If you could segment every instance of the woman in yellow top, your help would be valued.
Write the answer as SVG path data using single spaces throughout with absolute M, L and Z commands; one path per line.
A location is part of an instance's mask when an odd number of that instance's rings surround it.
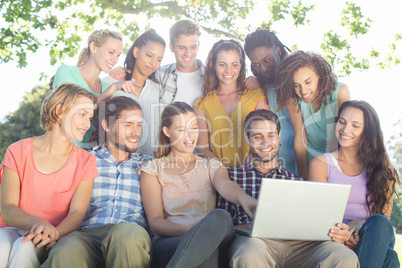
M 240 166 L 247 156 L 249 150 L 249 146 L 245 141 L 244 133 L 243 129 L 245 117 L 252 111 L 259 109 L 269 109 L 268 101 L 262 89 L 247 90 L 244 82 L 246 73 L 245 64 L 245 54 L 241 45 L 238 41 L 232 40 L 221 40 L 215 43 L 208 55 L 205 70 L 203 86 L 203 96 L 196 101 L 194 106 L 200 131 L 197 153 L 208 158 L 217 158 L 224 164 L 229 167 L 235 167 Z

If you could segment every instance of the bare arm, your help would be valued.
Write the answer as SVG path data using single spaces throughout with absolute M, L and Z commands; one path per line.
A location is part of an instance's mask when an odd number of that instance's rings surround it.
M 324 155 L 319 155 L 311 160 L 309 165 L 308 178 L 309 181 L 326 182 L 328 182 L 328 173 L 326 160 Z
M 287 106 L 290 118 L 294 131 L 294 146 L 296 165 L 297 163 L 298 174 L 300 177 L 307 178 L 308 176 L 308 160 L 307 151 L 308 143 L 305 131 L 305 129 L 301 113 L 298 110 L 298 105 L 295 99 L 291 99 Z
M 242 206 L 246 213 L 253 219 L 253 215 L 252 211 L 256 208 L 257 202 L 258 201 L 246 194 L 242 188 L 236 183 L 230 180 L 228 174 L 227 169 L 221 166 L 215 173 L 213 180 L 214 187 L 218 191 L 221 196 L 230 202 L 237 204 Z
M 25 230 L 29 230 L 36 224 L 40 222 L 44 222 L 48 223 L 51 227 L 56 228 L 46 221 L 38 217 L 29 214 L 24 211 L 18 207 L 20 198 L 20 180 L 18 174 L 5 166 L 3 170 L 2 185 L 1 192 L 1 209 L 2 217 L 3 221 L 9 225 L 19 229 Z
M 141 86 L 133 81 L 120 81 L 113 83 L 104 91 L 98 96 L 98 102 L 104 102 L 110 99 L 113 95 L 113 94 L 119 90 L 123 90 L 123 91 L 134 95 L 139 96 L 139 92 L 136 89 L 136 87 L 141 87 Z
M 351 99 L 350 96 L 349 90 L 347 86 L 348 85 L 342 84 L 339 89 L 338 92 L 337 100 L 338 104 L 338 111 L 340 107 L 345 101 L 349 101 Z
M 162 193 L 161 186 L 158 180 L 156 175 L 152 175 L 141 170 L 140 180 L 141 194 L 143 203 L 147 218 L 151 231 L 161 236 L 184 236 L 191 227 L 195 225 L 183 225 L 175 223 L 169 221 L 164 218 L 162 198 Z
M 267 102 L 267 98 L 264 98 L 264 99 L 258 102 L 256 106 L 255 110 L 263 109 L 268 110 L 270 110 L 270 107 L 268 103 Z
M 22 230 L 31 230 L 26 234 L 33 233 L 29 237 L 24 239 L 23 243 L 33 239 L 34 244 L 41 242 L 44 236 L 47 241 L 46 245 L 50 240 L 55 241 L 59 238 L 58 230 L 49 222 L 39 217 L 28 214 L 18 206 L 20 198 L 20 180 L 18 174 L 7 167 L 4 167 L 3 171 L 1 199 L 1 212 L 3 221 L 9 225 Z
M 49 234 L 45 231 L 47 230 L 42 230 L 40 225 L 33 233 L 32 231 L 26 236 L 25 241 L 32 239 L 39 234 L 42 233 L 41 243 L 37 245 L 38 248 L 42 247 L 46 245 L 48 250 L 53 246 L 55 241 L 73 231 L 77 230 L 80 226 L 83 218 L 86 212 L 90 199 L 92 191 L 94 179 L 80 182 L 76 190 L 75 191 L 70 204 L 68 216 L 55 228 L 58 232 L 58 239 L 47 239 Z
M 209 132 L 207 123 L 207 119 L 204 112 L 200 108 L 196 107 L 193 107 L 196 115 L 197 117 L 197 122 L 199 130 L 199 136 L 197 144 L 197 154 L 203 157 L 208 158 L 214 158 L 218 159 L 218 157 L 210 150 L 209 143 Z
M 245 83 L 246 89 L 251 90 L 258 89 L 256 88 L 261 88 L 261 87 L 258 81 L 255 77 L 251 76 L 250 76 L 245 79 Z

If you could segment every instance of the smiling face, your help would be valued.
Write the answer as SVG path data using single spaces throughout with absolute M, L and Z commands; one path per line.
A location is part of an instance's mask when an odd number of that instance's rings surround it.
M 219 84 L 227 85 L 231 85 L 236 84 L 238 79 L 241 67 L 240 60 L 240 56 L 236 50 L 227 50 L 229 51 L 221 50 L 217 55 L 215 65 L 215 69 L 217 77 L 219 80 Z
M 161 44 L 157 42 L 149 41 L 145 45 L 140 48 L 134 46 L 133 54 L 136 60 L 133 72 L 133 76 L 138 75 L 143 76 L 147 78 L 160 67 L 161 62 L 163 58 L 165 47 Z
M 309 67 L 302 67 L 295 72 L 293 78 L 294 88 L 296 95 L 306 103 L 310 103 L 314 101 L 317 97 L 319 93 L 318 86 L 319 81 L 319 77 L 313 69 Z
M 196 71 L 198 67 L 196 63 L 197 52 L 198 52 L 200 42 L 199 41 L 199 36 L 195 34 L 196 35 L 186 35 L 182 34 L 175 40 L 174 44 L 170 43 L 169 46 L 171 51 L 175 54 L 176 62 L 176 68 L 181 72 L 187 73 Z
M 250 153 L 254 159 L 260 162 L 266 162 L 277 161 L 277 156 L 279 151 L 280 143 L 279 144 L 281 135 L 278 132 L 277 127 L 275 123 L 269 120 L 257 120 L 251 122 L 249 128 L 248 139 L 248 143 L 250 146 Z
M 171 146 L 171 151 L 177 154 L 182 153 L 188 154 L 193 152 L 196 146 L 199 134 L 197 119 L 194 113 L 188 112 L 189 113 L 175 115 L 172 119 L 172 123 L 170 127 L 163 127 L 163 131 L 165 135 L 169 138 Z
M 68 140 L 82 141 L 85 133 L 90 127 L 90 120 L 93 116 L 93 112 L 95 107 L 94 103 L 88 98 L 84 96 L 78 96 L 74 102 L 69 110 L 60 115 L 60 125 Z
M 346 107 L 339 116 L 338 121 L 336 125 L 336 135 L 338 142 L 341 147 L 352 147 L 359 146 L 361 141 L 364 128 L 364 115 L 362 110 L 352 107 Z
M 109 127 L 105 119 L 102 123 L 102 127 L 103 126 L 107 134 L 107 146 L 109 150 L 113 153 L 123 153 L 127 154 L 135 152 L 137 149 L 137 147 L 141 134 L 142 115 L 140 110 L 137 109 L 133 110 L 123 110 L 120 115 L 115 121 L 113 126 Z
M 90 43 L 90 48 L 93 53 L 95 63 L 100 71 L 107 73 L 109 73 L 112 68 L 117 64 L 119 57 L 122 53 L 123 44 L 121 40 L 111 37 L 107 37 L 105 42 L 99 47 L 95 46 L 94 42 Z
M 251 65 L 255 72 L 261 75 L 270 82 L 274 81 L 275 75 L 276 70 L 280 63 L 281 62 L 280 57 L 280 48 L 278 47 L 275 49 L 263 46 L 255 48 L 248 56 L 251 62 Z

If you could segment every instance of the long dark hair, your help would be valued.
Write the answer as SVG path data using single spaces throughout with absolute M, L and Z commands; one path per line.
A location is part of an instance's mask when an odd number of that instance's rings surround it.
M 215 43 L 209 53 L 207 59 L 205 69 L 204 79 L 203 86 L 203 99 L 212 91 L 217 89 L 219 85 L 219 80 L 216 74 L 215 66 L 218 54 L 222 51 L 230 51 L 234 50 L 238 53 L 241 67 L 237 80 L 237 84 L 240 94 L 246 94 L 246 89 L 244 80 L 246 75 L 245 60 L 245 53 L 240 43 L 233 39 L 229 40 L 221 40 Z
M 154 29 L 151 28 L 147 30 L 142 34 L 135 40 L 130 48 L 127 53 L 124 64 L 124 68 L 125 68 L 131 71 L 131 73 L 126 73 L 126 75 L 125 79 L 130 81 L 132 77 L 132 73 L 135 65 L 136 59 L 133 54 L 134 47 L 140 48 L 146 45 L 148 41 L 151 41 L 156 42 L 164 46 L 165 48 L 166 44 L 166 43 L 163 38 L 159 35 L 158 35 Z M 149 79 L 153 79 L 155 72 L 149 76 Z
M 247 56 L 251 53 L 257 48 L 262 47 L 268 47 L 274 51 L 278 46 L 281 52 L 279 57 L 281 61 L 286 57 L 291 50 L 281 42 L 275 34 L 275 33 L 270 31 L 270 29 L 266 27 L 267 28 L 258 28 L 254 31 L 248 34 L 245 39 L 244 45 L 244 49 Z M 265 85 L 267 81 L 265 77 L 261 75 L 251 66 L 251 70 L 254 75 L 257 79 L 261 86 Z
M 293 78 L 296 71 L 304 67 L 312 68 L 319 78 L 318 85 L 317 85 L 319 92 L 316 98 L 326 105 L 326 97 L 329 96 L 332 103 L 331 93 L 336 89 L 337 77 L 328 61 L 324 57 L 319 54 L 312 52 L 298 51 L 294 51 L 281 62 L 276 73 L 275 84 L 275 89 L 277 93 L 277 102 L 278 110 L 283 110 L 292 97 L 297 100 L 300 99 L 295 92 Z
M 366 201 L 370 214 L 384 214 L 384 209 L 385 205 L 391 205 L 392 194 L 397 193 L 396 188 L 396 184 L 399 183 L 399 177 L 396 169 L 391 166 L 384 144 L 384 140 L 380 125 L 380 121 L 376 112 L 372 106 L 366 102 L 353 100 L 344 102 L 339 109 L 339 116 L 341 115 L 342 111 L 348 107 L 352 107 L 360 110 L 363 112 L 364 120 L 364 125 L 363 132 L 359 148 L 357 154 L 358 159 L 363 163 L 366 169 L 367 183 L 366 189 L 367 187 Z
M 106 132 L 103 128 L 102 123 L 103 120 L 106 120 L 109 127 L 113 127 L 115 122 L 120 116 L 123 111 L 128 110 L 142 110 L 138 102 L 128 97 L 123 96 L 120 96 L 109 99 L 108 101 L 99 103 L 99 104 L 95 110 L 93 118 L 92 117 L 91 122 L 96 129 L 93 132 L 90 141 L 93 146 L 105 144 L 106 140 Z

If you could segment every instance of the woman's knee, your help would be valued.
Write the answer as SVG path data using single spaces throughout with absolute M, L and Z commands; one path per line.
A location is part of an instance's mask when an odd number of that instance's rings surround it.
M 389 219 L 385 216 L 380 214 L 375 214 L 366 219 L 365 225 L 368 226 L 375 226 L 375 228 L 381 228 L 382 230 L 386 229 L 393 232 L 393 228 L 392 224 Z

